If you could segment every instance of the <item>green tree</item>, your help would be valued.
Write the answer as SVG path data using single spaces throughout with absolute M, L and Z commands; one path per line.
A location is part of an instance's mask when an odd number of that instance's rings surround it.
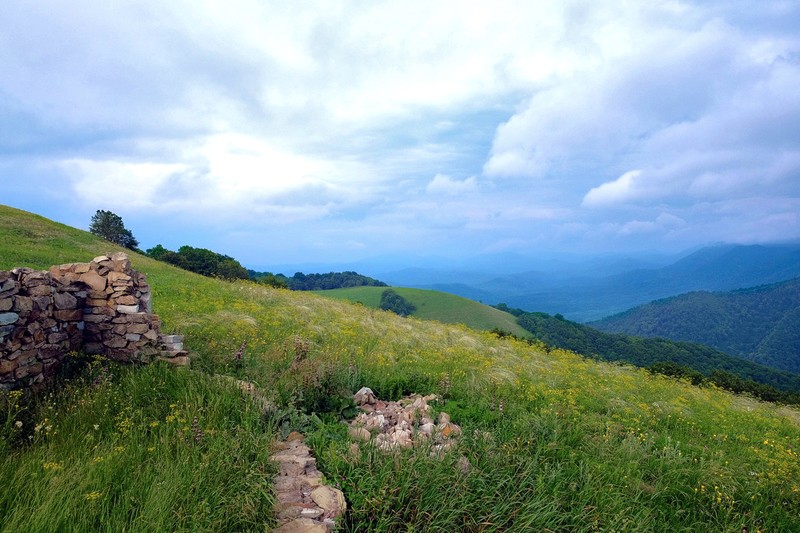
M 382 292 L 379 309 L 391 311 L 401 316 L 410 316 L 416 309 L 416 307 L 392 289 L 387 289 Z
M 147 249 L 145 252 L 146 255 L 156 260 L 165 261 L 164 257 L 169 253 L 175 254 L 164 247 L 160 244 L 157 244 L 155 247 Z
M 90 232 L 116 244 L 132 250 L 136 250 L 139 243 L 130 230 L 126 229 L 121 217 L 110 211 L 98 210 L 92 217 L 89 229 Z
M 186 245 L 179 248 L 178 252 L 171 251 L 159 244 L 145 252 L 148 256 L 153 258 L 205 276 L 227 279 L 249 279 L 249 271 L 232 257 L 201 248 L 196 248 Z

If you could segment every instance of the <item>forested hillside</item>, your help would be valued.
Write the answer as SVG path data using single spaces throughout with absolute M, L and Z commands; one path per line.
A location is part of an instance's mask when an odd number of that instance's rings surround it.
M 724 353 L 716 349 L 698 343 L 679 342 L 661 338 L 645 338 L 620 334 L 606 333 L 585 325 L 567 320 L 560 315 L 552 316 L 541 312 L 529 313 L 500 305 L 499 309 L 509 311 L 517 316 L 518 324 L 538 339 L 551 346 L 566 349 L 607 361 L 624 361 L 638 366 L 649 367 L 659 362 L 673 362 L 709 375 L 716 369 L 732 373 L 742 378 L 771 386 L 786 391 L 800 392 L 800 375 L 775 369 Z
M 800 371 L 800 277 L 790 281 L 729 292 L 713 293 L 701 291 L 656 301 L 590 324 L 608 333 L 622 333 L 647 337 L 664 337 L 675 340 L 696 342 L 708 345 L 728 353 L 784 370 Z

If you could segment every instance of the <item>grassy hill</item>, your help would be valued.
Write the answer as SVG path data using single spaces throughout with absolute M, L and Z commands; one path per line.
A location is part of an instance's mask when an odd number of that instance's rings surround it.
M 656 301 L 590 324 L 603 331 L 702 343 L 739 356 L 785 370 L 800 372 L 800 277 L 785 282 L 728 292 L 713 293 L 700 291 Z
M 90 361 L 81 377 L 26 406 L 13 396 L 5 399 L 0 410 L 0 531 L 263 531 L 273 523 L 269 443 L 292 428 L 304 431 L 329 482 L 341 485 L 350 509 L 340 528 L 345 531 L 743 531 L 800 531 L 800 411 L 654 376 L 635 368 L 592 361 L 563 350 L 549 350 L 453 325 L 407 318 L 309 294 L 204 278 L 132 253 L 133 266 L 147 274 L 165 330 L 183 333 L 194 357 L 192 369 L 175 369 L 159 363 L 145 367 L 120 367 L 101 360 Z M 391 399 L 410 391 L 442 395 L 437 406 L 465 429 L 457 447 L 436 459 L 425 448 L 384 454 L 365 444 L 354 449 L 334 408 L 362 384 L 372 387 L 381 398 Z M 116 248 L 89 235 L 16 210 L 0 207 L 0 269 L 21 265 L 43 268 L 61 261 L 79 261 Z M 254 381 L 280 408 L 264 417 L 237 389 L 214 374 L 229 374 Z M 232 356 L 246 342 L 242 362 Z
M 474 329 L 489 331 L 497 328 L 522 337 L 530 335 L 516 323 L 516 318 L 510 314 L 480 303 L 455 295 L 438 291 L 396 287 L 391 288 L 417 308 L 412 315 L 417 318 L 437 321 L 450 324 L 462 324 Z M 370 308 L 378 308 L 382 294 L 386 287 L 355 287 L 323 291 L 315 291 L 319 295 L 335 299 L 361 303 Z

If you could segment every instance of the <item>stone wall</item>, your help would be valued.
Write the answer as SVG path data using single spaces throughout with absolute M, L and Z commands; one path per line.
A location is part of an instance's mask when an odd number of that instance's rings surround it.
M 151 313 L 151 294 L 144 275 L 132 269 L 126 253 L 116 253 L 110 257 L 100 256 L 87 263 L 77 263 L 53 266 L 47 271 L 20 268 L 0 272 L 0 389 L 34 387 L 53 374 L 70 351 L 81 350 L 90 354 L 102 354 L 114 360 L 147 362 L 159 352 L 160 320 Z

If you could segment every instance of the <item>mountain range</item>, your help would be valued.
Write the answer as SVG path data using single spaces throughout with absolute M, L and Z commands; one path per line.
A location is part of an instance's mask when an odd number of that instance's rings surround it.
M 505 303 L 511 307 L 554 314 L 559 313 L 572 320 L 583 322 L 595 321 L 652 301 L 694 291 L 726 291 L 774 283 L 800 276 L 800 243 L 767 245 L 745 245 L 723 244 L 706 247 L 675 258 L 616 258 L 612 260 L 588 260 L 581 262 L 555 262 L 537 270 L 492 276 L 475 271 L 450 271 L 443 269 L 407 269 L 384 273 L 376 276 L 390 284 L 440 290 L 490 304 Z

